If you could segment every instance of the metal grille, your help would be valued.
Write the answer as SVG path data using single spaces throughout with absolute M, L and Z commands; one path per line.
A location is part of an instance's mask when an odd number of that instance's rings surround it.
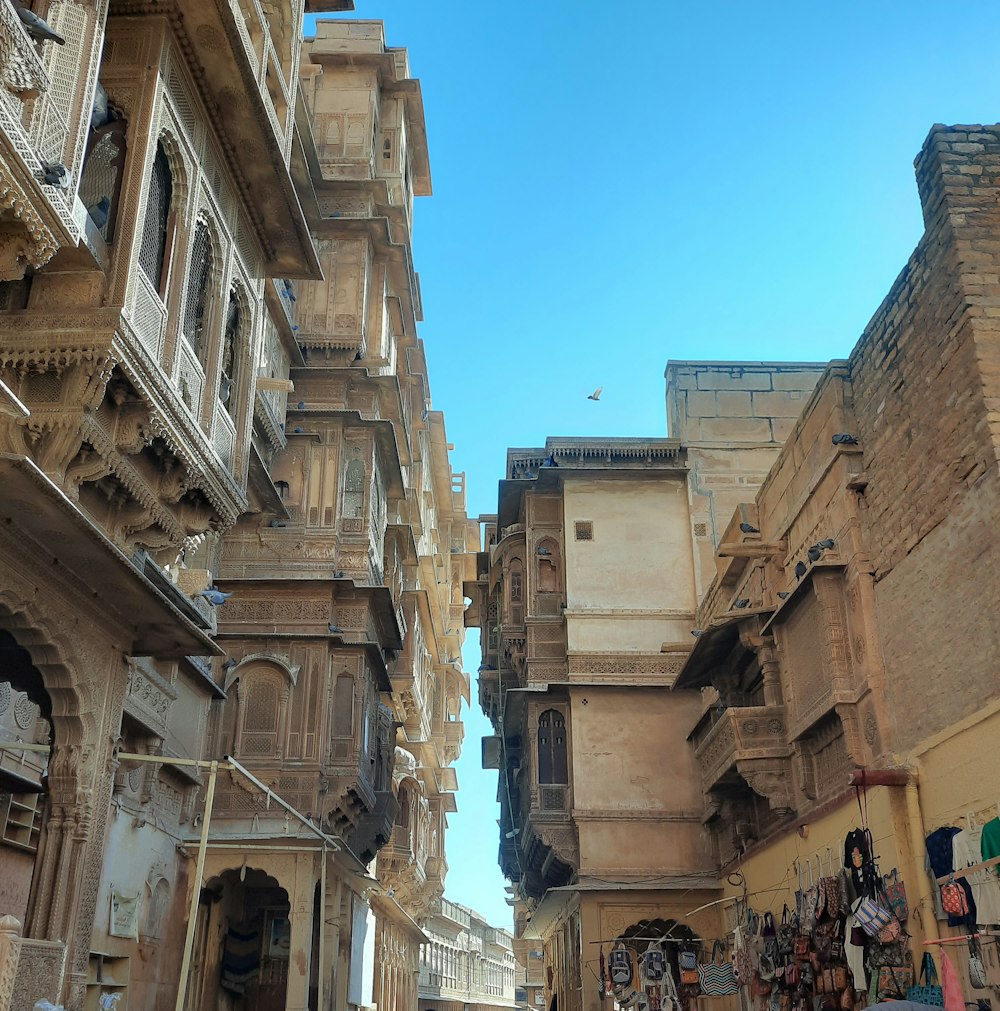
M 593 541 L 593 525 L 592 521 L 577 521 L 574 523 L 575 539 L 578 541 Z
M 278 707 L 278 684 L 266 676 L 258 675 L 250 680 L 248 696 L 244 705 L 242 751 L 246 755 L 262 756 L 275 754 L 277 739 Z
M 221 461 L 229 470 L 233 470 L 235 443 L 235 429 L 231 420 L 221 404 L 216 404 L 213 434 L 213 445 Z
M 181 122 L 191 136 L 194 137 L 196 130 L 196 118 L 192 103 L 181 79 L 179 71 L 175 67 L 171 67 L 168 79 L 168 88 L 169 94 Z
M 177 386 L 183 401 L 194 416 L 199 417 L 204 383 L 204 376 L 199 362 L 194 356 L 193 350 L 184 342 L 178 342 Z
M 138 274 L 135 290 L 135 298 L 132 322 L 136 333 L 143 345 L 157 361 L 161 351 L 161 343 L 166 315 L 165 309 L 150 282 L 144 274 Z
M 169 218 L 172 196 L 172 177 L 168 158 L 162 145 L 158 144 L 151 175 L 142 240 L 139 253 L 139 264 L 157 293 L 161 290 Z
M 121 172 L 124 164 L 126 148 L 124 122 L 117 121 L 100 128 L 100 136 L 92 147 L 85 162 L 80 188 L 80 197 L 106 242 L 112 242 L 121 180 Z
M 29 374 L 25 379 L 24 395 L 28 402 L 33 404 L 40 403 L 58 403 L 61 399 L 61 380 L 58 374 L 54 371 Z
M 182 331 L 199 359 L 201 359 L 203 350 L 203 329 L 206 323 L 208 296 L 212 254 L 212 245 L 208 227 L 202 222 L 198 222 L 193 243 L 182 326 Z

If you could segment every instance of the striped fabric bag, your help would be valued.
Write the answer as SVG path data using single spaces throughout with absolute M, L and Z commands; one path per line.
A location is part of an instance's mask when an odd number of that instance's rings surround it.
M 710 962 L 697 965 L 698 978 L 701 991 L 705 996 L 725 996 L 734 994 L 738 992 L 738 986 L 732 961 L 725 961 L 722 943 L 717 940 L 713 945 Z

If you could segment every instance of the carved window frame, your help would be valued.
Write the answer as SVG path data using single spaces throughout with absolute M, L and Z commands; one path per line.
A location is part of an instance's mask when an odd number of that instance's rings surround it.
M 534 748 L 536 758 L 535 769 L 537 785 L 542 786 L 569 786 L 569 758 L 568 721 L 565 711 L 559 707 L 551 706 L 539 712 L 536 721 L 536 728 Z

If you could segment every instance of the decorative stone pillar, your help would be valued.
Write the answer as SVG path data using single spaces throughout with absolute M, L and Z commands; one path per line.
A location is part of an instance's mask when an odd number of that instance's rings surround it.
M 21 923 L 15 917 L 7 915 L 0 918 L 0 1011 L 12 1011 L 11 1002 L 20 950 Z

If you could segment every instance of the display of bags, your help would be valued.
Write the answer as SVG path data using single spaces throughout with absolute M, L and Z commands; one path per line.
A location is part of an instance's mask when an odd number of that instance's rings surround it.
M 886 897 L 893 912 L 900 921 L 905 921 L 908 917 L 908 906 L 904 883 L 898 878 L 898 869 L 894 867 L 891 872 L 883 877 L 883 881 Z
M 738 982 L 735 975 L 733 962 L 723 960 L 723 947 L 721 941 L 717 941 L 713 944 L 710 962 L 698 964 L 697 971 L 701 992 L 707 996 L 725 996 L 737 993 L 738 989 Z
M 685 986 L 697 985 L 699 982 L 699 976 L 696 955 L 694 951 L 686 950 L 679 953 L 679 959 L 680 981 Z
M 864 897 L 854 912 L 855 918 L 864 931 L 871 937 L 875 937 L 892 919 L 892 914 L 873 899 L 869 897 Z
M 930 953 L 925 953 L 923 958 L 921 971 L 916 984 L 909 987 L 906 992 L 906 1000 L 926 1005 L 944 1007 L 943 989 L 939 982 L 936 968 Z
M 912 969 L 908 966 L 881 966 L 874 975 L 877 977 L 876 998 L 879 1002 L 885 999 L 900 1000 L 905 999 L 906 995 L 912 984 Z

